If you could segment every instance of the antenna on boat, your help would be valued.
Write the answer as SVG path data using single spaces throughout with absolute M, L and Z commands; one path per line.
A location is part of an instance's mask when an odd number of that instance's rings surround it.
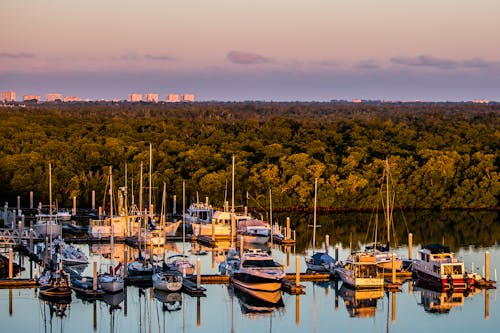
M 317 201 L 317 178 L 315 178 L 314 191 L 314 203 L 313 222 L 313 245 L 312 243 L 313 249 L 313 255 L 315 252 L 316 234 L 316 219 Z

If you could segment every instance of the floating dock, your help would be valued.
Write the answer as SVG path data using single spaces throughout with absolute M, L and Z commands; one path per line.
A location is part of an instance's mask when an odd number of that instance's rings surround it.
M 3 278 L 5 279 L 0 279 L 0 288 L 33 288 L 38 286 L 38 282 L 34 279 L 16 278 L 11 279 L 7 278 Z

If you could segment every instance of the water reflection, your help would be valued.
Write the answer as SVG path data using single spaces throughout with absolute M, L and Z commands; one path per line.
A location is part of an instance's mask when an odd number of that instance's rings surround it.
M 233 293 L 237 297 L 240 307 L 242 315 L 254 319 L 271 316 L 275 311 L 283 314 L 285 307 L 284 302 L 283 302 L 281 290 L 274 291 L 272 292 L 251 290 L 237 285 L 228 286 L 228 293 Z
M 377 307 L 377 302 L 384 297 L 384 290 L 355 290 L 342 285 L 339 292 L 340 295 L 344 301 L 345 305 L 350 317 L 362 317 L 360 318 L 374 317 L 376 313 Z

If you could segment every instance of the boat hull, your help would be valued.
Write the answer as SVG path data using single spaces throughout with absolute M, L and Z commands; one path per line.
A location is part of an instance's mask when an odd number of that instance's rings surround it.
M 153 288 L 163 291 L 171 291 L 169 292 L 179 291 L 182 287 L 182 277 L 178 275 L 170 274 L 165 274 L 160 272 L 153 274 L 152 278 Z
M 33 225 L 33 229 L 39 236 L 44 237 L 50 237 L 50 236 L 54 238 L 60 235 L 62 231 L 62 227 L 60 224 L 54 223 L 51 226 L 50 223 L 44 223 L 40 224 L 37 224 Z
M 123 290 L 124 286 L 124 282 L 122 278 L 118 276 L 113 276 L 106 274 L 98 277 L 98 282 L 100 285 L 102 290 L 108 293 L 117 293 Z

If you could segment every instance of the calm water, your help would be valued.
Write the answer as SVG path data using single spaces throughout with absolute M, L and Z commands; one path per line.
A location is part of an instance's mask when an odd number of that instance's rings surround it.
M 247 332 L 420 332 L 428 330 L 444 332 L 497 332 L 500 325 L 500 302 L 497 298 L 497 290 L 477 291 L 468 295 L 460 294 L 446 295 L 413 286 L 410 282 L 404 284 L 402 292 L 394 293 L 378 292 L 356 292 L 342 287 L 342 283 L 326 282 L 318 283 L 304 282 L 306 295 L 297 296 L 282 293 L 280 303 L 276 308 L 260 307 L 238 291 L 226 285 L 206 285 L 206 297 L 197 298 L 182 294 L 155 294 L 151 288 L 127 287 L 126 292 L 109 299 L 90 302 L 77 298 L 74 293 L 70 305 L 51 305 L 39 299 L 35 289 L 0 289 L 0 327 L 2 332 Z M 497 240 L 500 228 L 497 213 L 457 214 L 459 218 L 443 213 L 425 214 L 408 219 L 397 228 L 402 243 L 407 230 L 414 232 L 414 257 L 422 243 L 428 243 L 445 240 L 464 261 L 469 271 L 473 263 L 477 271 L 481 274 L 485 251 L 489 251 L 491 259 L 491 277 L 494 278 L 494 269 L 500 269 L 500 247 Z M 354 247 L 361 245 L 367 228 L 367 215 L 338 215 L 320 216 L 319 222 L 322 226 L 317 235 L 317 247 L 324 247 L 324 233 L 330 233 L 330 251 L 334 253 L 334 244 L 339 244 L 340 259 L 345 258 L 349 251 L 349 243 Z M 298 240 L 296 248 L 273 247 L 272 252 L 276 259 L 287 266 L 287 272 L 295 272 L 295 255 L 300 256 L 301 271 L 305 270 L 303 255 L 311 252 L 310 244 L 311 232 L 306 229 Z M 202 273 L 218 273 L 218 264 L 223 258 L 218 250 L 209 250 L 208 254 L 199 256 L 202 266 Z M 90 254 L 91 258 L 103 263 L 101 256 L 108 251 L 106 246 L 78 245 Z M 182 251 L 182 243 L 168 245 L 167 252 Z M 404 245 L 397 248 L 396 252 L 406 257 L 408 248 Z M 25 261 L 26 270 L 21 276 L 28 277 L 30 273 L 29 261 Z M 184 250 L 189 254 L 193 245 L 186 243 Z M 294 216 L 296 227 L 298 222 L 308 217 Z M 90 264 L 83 273 L 92 275 Z M 123 245 L 118 245 L 117 252 L 123 251 Z M 441 310 L 437 311 L 440 301 L 442 305 Z

